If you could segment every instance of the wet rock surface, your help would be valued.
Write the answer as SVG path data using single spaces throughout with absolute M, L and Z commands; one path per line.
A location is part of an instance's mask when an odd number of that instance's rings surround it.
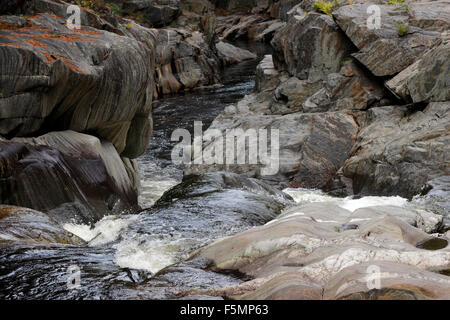
M 71 233 L 63 229 L 59 224 L 44 213 L 29 209 L 14 206 L 0 205 L 0 242 L 4 245 L 9 245 L 12 243 L 47 244 L 59 244 L 84 245 L 84 241 Z
M 371 299 L 384 296 L 399 294 L 399 298 L 404 294 L 405 298 L 436 299 L 446 299 L 450 280 L 431 271 L 447 268 L 450 262 L 448 246 L 441 246 L 435 250 L 419 249 L 415 247 L 429 238 L 428 234 L 413 226 L 426 217 L 411 209 L 378 206 L 349 210 L 332 202 L 301 205 L 288 209 L 280 216 L 266 225 L 248 230 L 235 236 L 220 240 L 193 253 L 191 257 L 212 259 L 214 270 L 236 270 L 255 279 L 237 286 L 220 288 L 210 291 L 210 295 L 219 293 L 238 298 L 290 298 L 327 299 L 348 298 L 353 295 Z M 376 266 L 381 274 L 381 287 L 373 293 L 367 286 L 367 271 L 370 266 Z M 359 228 L 338 232 L 338 227 L 349 222 L 357 224 Z M 422 296 L 421 292 L 427 290 L 431 292 Z M 448 240 L 441 239 L 437 241 L 443 242 Z
M 298 1 L 127 1 L 119 6 L 130 13 L 121 17 L 82 9 L 82 28 L 71 30 L 64 24 L 67 4 L 57 1 L 29 0 L 21 8 L 12 0 L 2 1 L 0 7 L 0 51 L 0 203 L 0 261 L 0 297 L 10 299 L 57 298 L 116 299 L 450 299 L 450 270 L 448 182 L 448 1 L 394 3 L 378 2 L 382 16 L 380 29 L 367 28 L 367 2 L 337 4 L 329 16 L 317 11 L 310 0 Z M 243 61 L 250 65 L 254 56 L 226 42 L 249 39 L 273 44 L 273 55 L 266 55 L 256 69 L 255 91 L 236 103 L 237 93 L 225 86 L 222 91 L 205 91 L 205 97 L 228 95 L 231 105 L 225 108 L 205 133 L 216 138 L 199 142 L 206 158 L 216 153 L 228 132 L 264 129 L 278 129 L 280 134 L 279 173 L 265 176 L 266 164 L 225 165 L 218 163 L 186 167 L 183 181 L 165 193 L 152 207 L 138 211 L 137 199 L 141 186 L 136 158 L 144 152 L 152 132 L 152 99 L 169 94 L 220 85 L 220 66 Z M 178 119 L 177 127 L 195 118 L 195 112 L 220 113 L 212 98 L 200 108 L 176 107 L 177 97 L 158 115 L 159 129 L 175 129 L 173 119 Z M 179 173 L 179 169 L 168 165 L 168 143 L 158 131 L 153 154 L 164 157 L 156 166 Z M 79 290 L 67 290 L 67 269 L 75 264 L 83 271 L 83 287 Z M 304 188 L 323 188 L 338 196 L 358 195 L 340 199 Z M 244 149 L 254 155 L 255 143 L 250 142 Z M 375 288 L 372 283 L 374 272 L 381 282 Z M 283 193 L 278 189 L 298 186 Z M 11 205 L 28 206 L 41 212 Z M 122 214 L 131 209 L 138 215 Z
M 208 270 L 209 262 L 204 260 L 183 262 L 184 258 L 194 249 L 207 244 L 219 237 L 231 235 L 250 227 L 264 223 L 277 216 L 285 206 L 292 201 L 289 196 L 259 181 L 229 173 L 215 173 L 185 180 L 179 185 L 168 191 L 153 208 L 145 210 L 138 215 L 126 215 L 114 217 L 100 221 L 93 233 L 100 232 L 88 241 L 88 247 L 72 246 L 56 246 L 32 247 L 19 243 L 0 248 L 0 296 L 9 299 L 73 299 L 77 298 L 90 299 L 177 299 L 189 294 L 189 290 L 200 289 L 206 290 L 220 286 L 238 284 L 243 282 L 234 276 L 218 274 Z M 74 265 L 78 266 L 82 272 L 83 286 L 76 290 L 68 290 L 67 285 L 67 268 Z M 120 230 L 118 235 L 108 241 L 108 237 L 114 228 L 113 221 L 130 225 Z M 34 287 L 35 281 L 47 285 Z M 0 235 L 3 234 L 2 218 L 0 222 Z M 7 263 L 11 254 L 15 255 L 14 260 Z M 108 229 L 101 229 L 102 222 Z M 25 224 L 23 229 L 29 233 Z M 208 297 L 204 295 L 197 298 Z
M 137 202 L 138 190 L 130 178 L 124 164 L 113 145 L 107 141 L 101 141 L 95 137 L 71 131 L 49 133 L 36 138 L 16 138 L 12 141 L 0 141 L 0 201 L 5 204 L 24 206 L 46 212 L 59 222 L 66 222 L 73 219 L 84 222 L 93 222 L 108 214 L 137 208 Z M 131 167 L 132 172 L 137 172 Z

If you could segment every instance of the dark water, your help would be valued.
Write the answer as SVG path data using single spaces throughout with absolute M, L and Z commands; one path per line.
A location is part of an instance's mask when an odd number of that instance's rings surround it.
M 154 132 L 148 149 L 145 154 L 138 159 L 142 175 L 142 195 L 140 200 L 142 207 L 150 207 L 156 199 L 160 197 L 164 191 L 181 181 L 182 173 L 182 168 L 172 164 L 171 157 L 172 148 L 179 142 L 171 140 L 172 132 L 177 129 L 187 129 L 193 134 L 194 121 L 201 121 L 203 125 L 203 131 L 207 129 L 211 123 L 225 107 L 240 100 L 246 95 L 253 92 L 255 81 L 255 71 L 257 65 L 264 55 L 269 53 L 270 47 L 261 43 L 240 43 L 238 45 L 258 54 L 257 60 L 249 60 L 226 68 L 222 76 L 223 87 L 216 89 L 203 89 L 167 97 L 154 102 L 153 109 Z
M 235 190 L 232 186 L 240 181 L 217 182 L 214 176 L 211 181 L 202 181 L 198 186 L 199 190 L 208 189 L 206 193 L 202 192 L 184 199 L 173 198 L 174 204 L 161 203 L 156 207 L 136 215 L 114 217 L 101 223 L 93 230 L 85 230 L 76 225 L 82 235 L 97 232 L 101 235 L 93 239 L 88 247 L 25 245 L 0 245 L 0 299 L 111 299 L 168 298 L 173 297 L 176 288 L 181 283 L 206 289 L 210 287 L 238 283 L 239 279 L 206 271 L 190 262 L 178 264 L 175 272 L 163 272 L 154 277 L 152 272 L 179 261 L 193 249 L 219 238 L 265 222 L 271 219 L 275 213 L 279 213 L 280 207 L 275 198 L 267 201 L 272 195 L 252 182 L 245 182 L 251 189 Z M 170 160 L 172 147 L 178 142 L 170 142 L 171 133 L 178 128 L 184 128 L 192 131 L 194 121 L 202 121 L 205 129 L 227 105 L 235 103 L 253 90 L 255 67 L 266 51 L 264 46 L 246 44 L 250 49 L 258 53 L 259 59 L 241 63 L 225 70 L 222 77 L 223 87 L 216 89 L 205 89 L 165 98 L 155 102 L 153 116 L 155 126 L 152 140 L 146 153 L 139 160 L 142 174 L 143 192 L 140 201 L 144 207 L 149 207 L 168 189 L 181 181 L 183 168 L 174 166 Z M 71 266 L 75 266 L 81 270 L 81 287 L 68 290 L 67 283 L 69 276 L 67 270 Z M 255 206 L 262 215 L 252 216 Z

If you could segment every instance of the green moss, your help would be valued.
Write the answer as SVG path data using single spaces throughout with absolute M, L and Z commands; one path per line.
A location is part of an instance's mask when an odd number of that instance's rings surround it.
M 404 0 L 391 0 L 387 3 L 390 5 L 394 5 L 404 3 Z
M 398 36 L 401 37 L 405 36 L 408 33 L 409 27 L 408 25 L 397 24 L 399 25 L 396 25 Z
M 350 57 L 348 57 L 344 59 L 341 61 L 341 66 L 343 66 L 352 61 L 352 58 Z
M 324 0 L 319 0 L 315 2 L 314 1 L 313 7 L 318 11 L 326 14 L 330 16 L 331 17 L 332 16 L 331 13 L 336 6 L 340 5 L 340 2 L 337 0 L 330 1 Z

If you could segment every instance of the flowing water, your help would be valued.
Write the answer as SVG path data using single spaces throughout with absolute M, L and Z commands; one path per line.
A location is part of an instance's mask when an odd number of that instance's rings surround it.
M 236 233 L 252 226 L 266 222 L 256 217 L 251 221 L 247 221 L 228 208 L 231 200 L 239 207 L 239 197 L 242 197 L 242 208 L 254 194 L 237 194 L 232 190 L 205 198 L 183 201 L 168 210 L 163 208 L 146 210 L 136 215 L 108 216 L 97 222 L 95 226 L 67 224 L 63 227 L 88 242 L 88 247 L 19 245 L 0 245 L 0 276 L 0 298 L 62 299 L 81 298 L 87 299 L 114 298 L 122 299 L 131 298 L 163 298 L 169 295 L 158 293 L 148 296 L 148 287 L 146 293 L 133 289 L 134 285 L 143 281 L 159 270 L 182 259 L 193 249 L 211 242 L 215 239 Z M 139 200 L 141 207 L 150 208 L 167 190 L 181 182 L 182 168 L 171 163 L 171 150 L 176 143 L 169 140 L 174 129 L 183 128 L 193 131 L 194 121 L 203 121 L 204 130 L 226 106 L 237 102 L 253 90 L 256 65 L 267 51 L 267 47 L 259 44 L 246 44 L 247 48 L 258 54 L 258 59 L 244 62 L 227 68 L 222 75 L 223 87 L 212 89 L 203 89 L 164 98 L 154 102 L 153 109 L 154 133 L 148 149 L 138 160 L 140 165 L 142 190 Z M 68 269 L 71 265 L 81 269 L 81 288 L 67 290 Z M 236 281 L 233 277 L 209 274 L 200 279 L 206 283 L 214 279 L 214 284 L 230 284 Z
M 278 204 L 284 201 L 280 196 L 259 186 L 255 181 L 233 181 L 233 177 L 212 176 L 211 181 L 202 181 L 176 187 L 167 198 L 155 204 L 165 191 L 181 183 L 183 169 L 170 161 L 172 148 L 177 142 L 170 141 L 171 132 L 180 127 L 193 131 L 193 121 L 202 121 L 205 129 L 226 106 L 236 102 L 253 90 L 255 68 L 258 61 L 248 61 L 228 68 L 223 75 L 223 87 L 216 89 L 205 89 L 165 98 L 155 102 L 153 107 L 154 133 L 148 149 L 144 155 L 138 159 L 141 169 L 142 192 L 139 200 L 142 207 L 148 209 L 138 214 L 106 217 L 99 221 L 94 226 L 67 224 L 63 227 L 89 243 L 87 247 L 60 245 L 0 245 L 0 282 L 0 298 L 15 299 L 148 299 L 173 298 L 179 287 L 188 288 L 192 287 L 207 288 L 238 283 L 242 280 L 232 275 L 211 273 L 201 261 L 181 262 L 192 250 L 225 236 L 231 235 L 253 226 L 263 224 L 274 218 L 273 213 L 281 210 Z M 316 190 L 287 189 L 283 191 L 299 203 L 331 201 L 348 210 L 375 205 L 387 205 L 406 206 L 411 204 L 401 197 L 371 197 L 338 199 Z M 80 288 L 67 289 L 68 269 L 72 265 L 81 271 Z M 254 47 L 260 58 L 266 52 L 264 47 Z M 239 188 L 226 188 L 231 179 L 231 185 L 243 185 Z M 168 265 L 174 265 L 159 272 Z

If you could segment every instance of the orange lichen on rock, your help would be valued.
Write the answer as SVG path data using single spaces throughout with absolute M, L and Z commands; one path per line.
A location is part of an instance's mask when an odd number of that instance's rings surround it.
M 0 210 L 0 219 L 2 219 L 20 210 L 20 208 L 16 207 L 1 207 Z
M 56 61 L 56 60 L 60 60 L 64 62 L 68 68 L 75 72 L 80 73 L 85 72 L 87 71 L 74 65 L 72 60 L 69 59 L 61 56 L 40 50 L 40 53 L 44 55 L 45 56 L 47 60 L 46 63 L 50 64 Z
M 38 41 L 31 39 L 29 40 L 25 40 L 25 42 L 33 46 L 34 47 L 40 47 L 44 48 L 49 47 L 45 44 L 41 43 Z
M 80 29 L 74 29 L 71 31 L 78 33 L 93 36 L 97 37 L 102 35 L 102 33 L 97 31 L 91 30 L 86 30 L 86 27 L 80 27 L 82 28 Z M 84 30 L 82 29 L 84 28 Z
M 57 58 L 53 55 L 49 53 L 42 50 L 40 50 L 40 53 L 44 55 L 47 59 L 47 63 L 49 64 L 53 63 L 56 59 Z
M 6 46 L 18 48 L 25 48 L 24 46 L 14 43 L 1 43 L 0 41 L 0 46 Z
M 70 59 L 59 56 L 56 56 L 57 58 L 61 60 L 73 71 L 74 71 L 78 73 L 86 72 L 86 70 L 78 68 L 78 67 L 74 65 Z
M 0 21 L 0 30 L 15 30 L 20 29 L 20 27 L 16 25 L 2 21 Z

